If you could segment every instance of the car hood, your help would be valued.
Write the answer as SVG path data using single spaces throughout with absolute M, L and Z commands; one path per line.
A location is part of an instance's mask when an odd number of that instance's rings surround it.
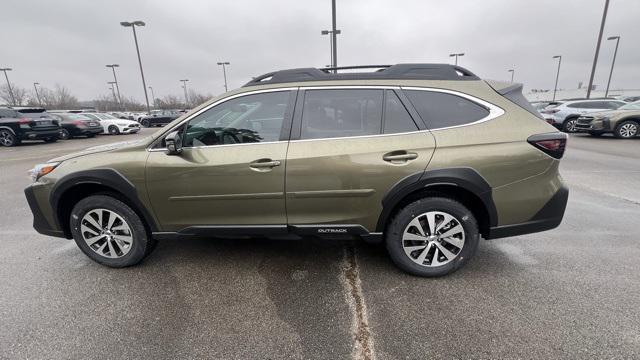
M 123 150 L 145 145 L 151 142 L 153 138 L 151 136 L 143 138 L 134 140 L 119 142 L 96 146 L 85 149 L 81 151 L 69 154 L 54 158 L 47 162 L 61 162 L 75 158 L 92 154 L 112 151 L 119 150 Z
M 607 111 L 601 111 L 590 113 L 589 112 L 587 116 L 599 117 L 608 117 L 610 118 L 619 116 L 624 115 L 626 116 L 631 115 L 640 115 L 640 110 L 609 110 Z

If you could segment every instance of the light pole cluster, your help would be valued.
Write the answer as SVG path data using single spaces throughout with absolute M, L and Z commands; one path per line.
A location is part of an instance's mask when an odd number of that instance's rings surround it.
M 117 92 L 117 96 L 116 103 L 120 104 L 121 108 L 122 106 L 122 102 L 119 88 L 118 81 L 116 75 L 115 68 L 120 66 L 117 64 L 107 64 L 106 66 L 107 68 L 111 68 L 113 73 L 115 88 Z

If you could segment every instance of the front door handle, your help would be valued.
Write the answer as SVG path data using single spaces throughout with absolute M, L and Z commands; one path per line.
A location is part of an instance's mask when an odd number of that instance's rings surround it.
M 396 151 L 398 152 L 394 152 L 388 153 L 383 156 L 383 160 L 389 162 L 394 162 L 396 163 L 401 162 L 405 162 L 416 159 L 418 157 L 418 153 L 411 153 L 404 151 Z
M 275 167 L 281 165 L 281 163 L 279 160 L 265 159 L 260 159 L 252 162 L 249 165 L 251 168 L 257 171 L 266 171 L 270 170 Z

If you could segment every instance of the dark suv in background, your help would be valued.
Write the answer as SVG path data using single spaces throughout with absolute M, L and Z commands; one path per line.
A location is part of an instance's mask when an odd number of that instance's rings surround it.
M 15 146 L 19 144 L 24 140 L 43 140 L 46 142 L 53 142 L 57 141 L 60 128 L 58 122 L 54 119 L 42 108 L 20 108 L 0 107 L 0 145 L 7 147 Z

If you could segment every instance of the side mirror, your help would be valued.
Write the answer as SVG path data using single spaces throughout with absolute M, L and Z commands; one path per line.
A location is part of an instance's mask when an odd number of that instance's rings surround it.
M 175 131 L 168 134 L 165 138 L 166 149 L 167 147 L 166 154 L 169 155 L 179 155 L 182 151 L 182 140 L 179 131 Z

